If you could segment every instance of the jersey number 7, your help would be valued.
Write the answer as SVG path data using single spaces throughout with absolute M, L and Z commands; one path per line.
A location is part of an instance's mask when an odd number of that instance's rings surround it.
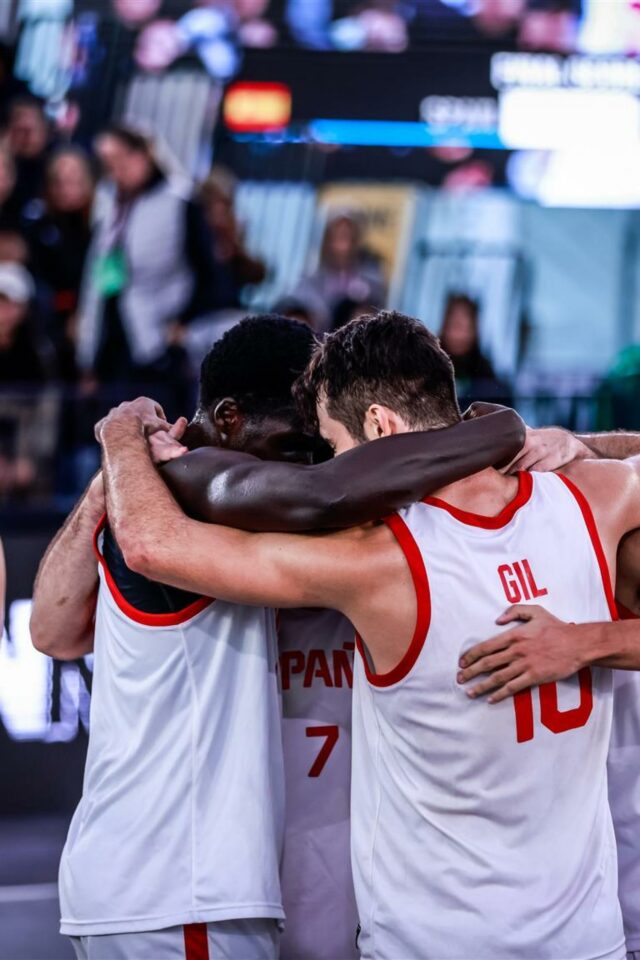
M 577 707 L 562 711 L 558 707 L 558 691 L 556 682 L 543 684 L 538 688 L 540 705 L 540 719 L 542 724 L 553 733 L 557 734 L 586 725 L 593 708 L 592 677 L 591 670 L 587 667 L 578 672 L 580 695 L 580 702 Z M 525 742 L 533 739 L 535 734 L 534 725 L 533 694 L 530 688 L 514 695 L 513 701 L 515 713 L 517 743 Z
M 318 777 L 324 768 L 339 738 L 339 727 L 336 725 L 325 725 L 327 726 L 306 727 L 306 737 L 324 737 L 325 741 L 322 745 L 318 754 L 308 773 L 308 777 Z

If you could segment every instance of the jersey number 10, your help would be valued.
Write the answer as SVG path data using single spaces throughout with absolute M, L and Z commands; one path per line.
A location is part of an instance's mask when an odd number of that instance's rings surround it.
M 587 667 L 578 672 L 580 695 L 580 702 L 577 707 L 563 711 L 559 709 L 557 683 L 542 684 L 538 689 L 540 705 L 540 721 L 550 732 L 557 734 L 584 726 L 590 717 L 593 707 L 592 678 L 591 670 Z M 529 689 L 515 694 L 513 699 L 515 714 L 517 743 L 525 742 L 533 739 L 535 734 L 534 725 L 533 691 Z

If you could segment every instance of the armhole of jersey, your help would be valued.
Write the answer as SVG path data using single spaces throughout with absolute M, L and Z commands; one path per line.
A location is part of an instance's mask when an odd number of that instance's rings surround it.
M 579 488 L 566 475 L 556 474 L 565 485 L 574 497 L 581 512 L 589 534 L 602 579 L 604 592 L 611 616 L 614 621 L 619 619 L 618 609 L 616 603 L 609 570 L 604 551 L 593 513 L 587 499 Z
M 397 513 L 383 520 L 396 539 L 407 561 L 415 590 L 417 608 L 416 623 L 412 639 L 400 662 L 391 670 L 383 674 L 377 674 L 372 668 L 365 645 L 361 637 L 356 633 L 356 645 L 363 662 L 366 678 L 374 687 L 388 687 L 397 683 L 405 678 L 414 666 L 423 648 L 429 630 L 431 618 L 431 603 L 429 581 L 422 556 L 413 536 L 405 522 Z
M 187 622 L 215 602 L 212 598 L 202 597 L 176 613 L 158 614 L 147 613 L 139 610 L 130 604 L 122 594 L 113 578 L 102 553 L 99 547 L 99 537 L 106 524 L 107 516 L 105 512 L 97 525 L 94 533 L 93 544 L 94 552 L 102 569 L 107 586 L 114 601 L 123 614 L 129 619 L 138 624 L 147 626 L 158 627 L 178 626 Z
M 616 603 L 618 615 L 619 620 L 631 620 L 640 619 L 640 617 L 634 613 L 621 603 L 618 600 Z

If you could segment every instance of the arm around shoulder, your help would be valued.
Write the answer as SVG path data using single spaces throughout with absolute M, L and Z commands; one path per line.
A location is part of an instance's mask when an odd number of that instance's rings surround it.
M 35 584 L 30 630 L 33 645 L 40 652 L 61 660 L 73 660 L 90 652 L 93 648 L 93 632 L 98 580 L 97 565 L 93 551 L 93 537 L 96 526 L 104 512 L 104 496 L 101 478 L 99 474 L 92 482 L 83 497 L 49 547 L 40 565 Z

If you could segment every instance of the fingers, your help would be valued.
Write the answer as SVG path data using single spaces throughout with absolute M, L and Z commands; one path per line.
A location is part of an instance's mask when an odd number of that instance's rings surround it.
M 166 420 L 153 416 L 155 417 L 146 417 L 142 419 L 145 435 L 148 438 L 158 433 L 169 433 L 171 426 Z
M 464 669 L 468 667 L 479 659 L 497 653 L 506 649 L 509 645 L 515 635 L 515 631 L 507 631 L 486 641 L 484 641 L 470 648 L 460 657 L 459 664 L 460 668 Z
M 470 699 L 475 699 L 492 691 L 492 695 L 488 698 L 491 703 L 495 702 L 499 690 L 501 693 L 503 688 L 517 680 L 524 672 L 522 664 L 516 662 L 500 670 L 493 673 L 470 689 L 465 691 L 467 695 Z
M 177 421 L 171 426 L 168 432 L 169 435 L 176 440 L 180 440 L 184 433 L 188 424 L 186 417 L 179 417 Z
M 555 454 L 549 454 L 540 459 L 535 466 L 535 470 L 539 472 L 551 472 L 559 469 L 567 463 L 566 459 Z
M 526 449 L 514 463 L 512 467 L 512 472 L 520 471 L 541 470 L 539 465 L 544 455 L 545 451 L 538 447 Z
M 510 607 L 496 619 L 496 623 L 500 625 L 504 625 L 511 622 L 518 621 L 530 621 L 541 612 L 543 608 L 538 605 L 533 605 L 517 604 Z M 507 634 L 502 635 L 507 637 Z
M 488 697 L 488 702 L 494 704 L 512 697 L 522 691 L 530 688 L 535 685 L 535 680 L 531 677 L 529 673 L 525 672 L 506 683 Z
M 500 668 L 502 668 L 515 661 L 517 655 L 511 646 L 497 653 L 482 657 L 478 659 L 468 667 L 459 671 L 457 675 L 457 679 L 458 683 L 463 684 L 474 678 L 483 674 L 489 674 Z
M 179 458 L 188 452 L 186 447 L 180 443 L 168 432 L 157 432 L 149 437 L 149 449 L 152 461 L 157 465 Z

